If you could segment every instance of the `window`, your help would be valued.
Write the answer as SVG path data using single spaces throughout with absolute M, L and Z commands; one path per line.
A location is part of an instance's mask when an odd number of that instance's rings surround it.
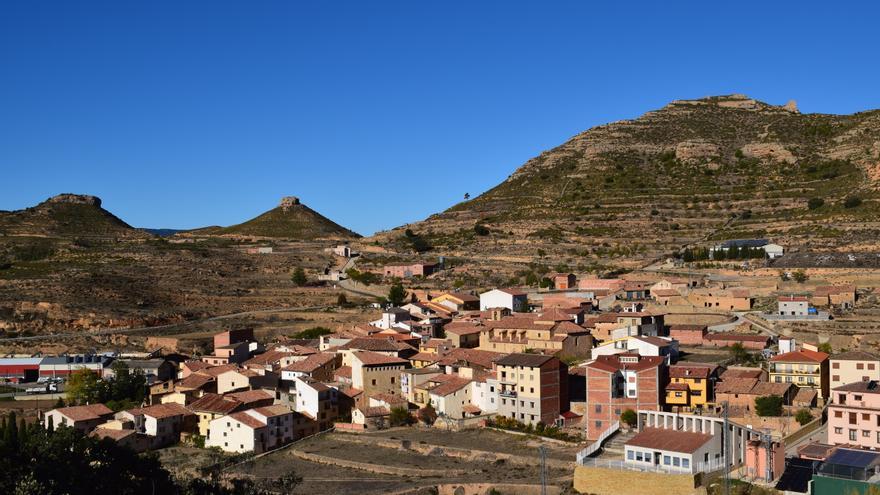
M 833 381 L 837 382 L 841 380 L 840 379 L 839 375 L 832 375 L 832 381 Z
M 395 378 L 393 377 L 391 377 L 390 382 L 392 384 L 396 383 L 395 382 Z
M 870 370 L 874 370 L 875 368 L 875 364 L 873 363 L 868 363 L 867 365 L 867 369 Z
M 664 455 L 663 458 L 663 464 L 666 465 L 670 465 L 671 459 L 669 455 Z
M 633 460 L 634 458 L 634 453 L 632 450 L 628 450 L 630 451 L 627 451 L 627 459 L 629 460 Z
M 596 404 L 595 407 L 595 412 L 597 413 L 601 413 L 602 411 L 602 405 L 600 404 Z
M 849 416 L 848 420 L 849 424 L 856 424 L 857 422 L 857 413 L 852 412 L 848 414 L 850 415 Z
M 840 427 L 835 427 L 834 429 L 834 433 L 837 434 L 842 434 L 842 428 Z
M 837 409 L 834 413 L 835 418 L 842 418 L 843 412 L 838 410 Z
M 850 429 L 849 432 L 849 440 L 852 441 L 856 441 L 857 439 L 857 430 L 853 429 Z
M 838 362 L 833 362 L 832 364 L 832 368 L 835 369 L 839 369 L 840 365 L 839 367 L 840 363 Z
M 534 393 L 534 387 L 530 387 L 530 393 Z
M 372 379 L 371 382 L 371 383 L 374 387 L 376 384 L 376 379 Z
M 856 401 L 862 401 L 862 395 L 854 395 L 853 399 Z
M 643 453 L 639 451 L 640 452 L 636 452 L 635 457 L 636 457 L 636 461 L 643 461 Z
M 862 413 L 862 420 L 864 421 L 868 421 L 870 419 L 870 415 L 866 413 Z
M 857 363 L 856 365 L 856 369 L 859 370 L 863 370 L 864 368 L 864 364 L 862 363 Z
M 680 465 L 680 458 L 678 457 L 674 457 L 672 458 L 673 462 L 673 466 L 675 467 L 679 467 Z
M 862 430 L 862 437 L 867 438 L 871 437 L 870 436 L 870 431 L 866 430 Z
M 686 468 L 690 468 L 689 467 L 690 460 L 686 458 L 682 458 L 682 467 Z

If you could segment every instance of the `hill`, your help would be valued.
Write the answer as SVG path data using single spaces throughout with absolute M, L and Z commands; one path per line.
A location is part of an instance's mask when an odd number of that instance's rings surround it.
M 210 227 L 193 231 L 190 233 L 205 235 L 226 235 L 249 236 L 292 239 L 297 240 L 312 240 L 322 238 L 358 238 L 360 235 L 343 227 L 318 213 L 300 202 L 297 197 L 286 197 L 281 200 L 279 206 L 243 223 L 229 227 L 223 228 Z
M 877 188 L 880 177 L 880 110 L 849 115 L 799 114 L 794 102 L 778 107 L 739 94 L 691 100 L 679 100 L 635 119 L 595 127 L 526 162 L 503 182 L 481 195 L 416 223 L 378 234 L 374 240 L 398 251 L 410 249 L 414 238 L 447 256 L 480 256 L 500 260 L 529 262 L 538 254 L 576 270 L 606 263 L 635 266 L 679 250 L 685 246 L 735 238 L 768 237 L 781 244 L 816 249 L 876 249 L 880 215 Z
M 150 234 L 134 228 L 103 208 L 101 200 L 94 196 L 70 194 L 66 193 L 54 196 L 31 208 L 8 212 L 0 212 L 0 236 L 25 236 L 59 238 L 84 238 L 88 237 L 105 238 L 149 238 Z

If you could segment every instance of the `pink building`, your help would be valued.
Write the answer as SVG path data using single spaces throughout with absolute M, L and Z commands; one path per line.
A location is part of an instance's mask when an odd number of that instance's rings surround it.
M 781 475 L 785 469 L 785 451 L 783 442 L 771 441 L 768 448 L 768 444 L 760 440 L 751 440 L 747 443 L 744 461 L 747 476 L 751 478 L 756 478 L 768 483 L 770 483 Z M 768 473 L 768 466 L 770 469 Z
M 404 265 L 388 265 L 384 266 L 383 271 L 385 277 L 409 278 L 416 276 L 426 276 L 430 275 L 436 271 L 437 266 L 436 264 L 432 264 L 414 263 L 416 264 Z
M 827 425 L 828 443 L 838 445 L 846 444 L 869 449 L 880 449 L 880 388 L 877 381 L 861 381 L 834 388 L 830 394 L 832 402 L 828 408 L 828 420 Z

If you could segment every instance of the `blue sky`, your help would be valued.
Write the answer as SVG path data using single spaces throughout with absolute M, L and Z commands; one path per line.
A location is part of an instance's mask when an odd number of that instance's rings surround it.
M 183 228 L 239 223 L 274 206 L 282 195 L 295 195 L 331 219 L 365 234 L 418 220 L 496 185 L 529 158 L 596 124 L 637 116 L 675 99 L 740 92 L 777 105 L 795 98 L 803 112 L 846 113 L 880 107 L 877 25 L 880 9 L 875 3 L 745 2 L 723 5 L 712 2 L 442 2 L 224 1 L 79 2 L 10 0 L 0 6 L 0 209 L 22 209 L 60 192 L 88 193 L 103 197 L 105 207 L 135 226 Z

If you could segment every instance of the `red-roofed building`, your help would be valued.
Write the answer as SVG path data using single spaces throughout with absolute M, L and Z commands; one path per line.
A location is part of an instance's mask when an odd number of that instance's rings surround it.
M 480 300 L 479 307 L 481 311 L 485 311 L 495 308 L 505 308 L 513 312 L 519 312 L 528 310 L 528 297 L 526 293 L 522 291 L 514 289 L 494 289 L 480 294 L 479 299 Z
M 599 357 L 585 366 L 587 387 L 586 394 L 587 407 L 584 416 L 587 438 L 595 439 L 615 422 L 625 409 L 640 410 L 659 410 L 663 404 L 668 373 L 665 358 L 660 356 L 640 356 L 636 354 L 618 354 Z
M 829 388 L 829 354 L 811 349 L 803 348 L 802 349 L 774 356 L 770 360 L 768 373 L 770 381 L 778 383 L 792 383 L 799 387 L 815 388 L 818 392 L 820 399 L 824 400 L 828 398 Z
M 205 442 L 206 447 L 217 447 L 227 452 L 250 452 L 259 453 L 278 448 L 294 440 L 297 427 L 297 420 L 301 423 L 307 420 L 302 415 L 292 412 L 287 406 L 275 405 L 241 411 L 217 418 L 210 422 L 209 434 Z
M 402 371 L 410 367 L 410 362 L 404 359 L 368 351 L 361 351 L 352 353 L 351 367 L 353 387 L 364 391 L 367 396 L 377 393 L 400 393 L 400 376 Z
M 548 276 L 552 280 L 554 289 L 559 290 L 564 290 L 573 289 L 577 287 L 577 277 L 572 273 L 554 273 Z
M 62 426 L 66 426 L 71 427 L 83 433 L 88 433 L 113 416 L 113 411 L 103 404 L 93 404 L 91 405 L 73 406 L 53 409 L 45 413 L 43 420 L 44 427 L 48 428 L 50 423 L 56 428 Z

